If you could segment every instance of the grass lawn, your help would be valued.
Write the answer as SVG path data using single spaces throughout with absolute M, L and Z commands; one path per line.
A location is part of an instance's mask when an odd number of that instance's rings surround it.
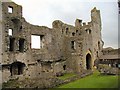
M 71 77 L 76 76 L 76 74 L 72 73 L 66 73 L 68 74 L 64 74 L 63 76 L 58 77 L 59 79 L 64 80 Z
M 117 88 L 118 86 L 118 76 L 110 75 L 99 75 L 101 74 L 97 71 L 95 71 L 93 75 L 88 76 L 84 78 L 82 78 L 73 82 L 57 87 L 59 88 Z

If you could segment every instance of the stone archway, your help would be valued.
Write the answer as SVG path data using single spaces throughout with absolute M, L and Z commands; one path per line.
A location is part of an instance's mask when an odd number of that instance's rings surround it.
M 11 64 L 10 68 L 11 76 L 15 75 L 19 75 L 23 74 L 24 69 L 25 65 L 24 63 L 19 62 L 15 62 Z
M 92 58 L 90 54 L 88 53 L 86 56 L 86 69 L 89 70 L 92 68 L 92 64 L 91 66 L 92 62 Z

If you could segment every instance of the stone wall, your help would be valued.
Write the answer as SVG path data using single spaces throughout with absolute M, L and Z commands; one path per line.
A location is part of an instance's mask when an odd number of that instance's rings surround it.
M 120 47 L 119 49 L 115 49 L 111 47 L 107 47 L 109 48 L 104 48 L 102 51 L 104 56 L 105 55 L 118 55 L 120 51 Z
M 52 28 L 47 28 L 49 27 L 43 26 L 33 25 L 27 22 L 26 21 L 22 15 L 22 6 L 16 4 L 12 2 L 3 2 L 0 6 L 2 9 L 1 11 L 3 16 L 0 20 L 1 20 L 0 27 L 1 29 L 0 34 L 2 37 L 0 36 L 1 40 L 3 41 L 2 47 L 1 47 L 3 52 L 2 61 L 3 71 L 2 69 L 3 78 L 3 82 L 7 81 L 11 78 L 15 78 L 19 77 L 21 80 L 27 78 L 31 79 L 36 78 L 54 77 L 56 74 L 60 73 L 64 73 L 73 72 L 80 73 L 84 72 L 84 70 L 88 69 L 92 70 L 92 69 L 94 65 L 94 60 L 96 60 L 101 53 L 103 44 L 103 42 L 101 38 L 101 24 L 100 11 L 95 8 L 91 11 L 91 21 L 86 24 L 79 19 L 76 19 L 75 24 L 75 26 L 66 24 L 63 22 L 59 20 L 55 20 L 52 24 Z M 40 44 L 38 48 L 33 48 L 32 45 L 32 36 L 38 36 L 40 40 L 35 44 Z M 14 73 L 15 69 L 17 73 Z M 9 11 L 10 8 L 10 13 Z

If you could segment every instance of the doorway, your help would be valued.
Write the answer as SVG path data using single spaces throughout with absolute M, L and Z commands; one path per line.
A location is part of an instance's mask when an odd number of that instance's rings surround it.
M 90 64 L 92 64 L 91 60 L 91 56 L 92 55 L 88 54 L 86 56 L 86 68 L 87 70 L 91 69 L 92 65 Z

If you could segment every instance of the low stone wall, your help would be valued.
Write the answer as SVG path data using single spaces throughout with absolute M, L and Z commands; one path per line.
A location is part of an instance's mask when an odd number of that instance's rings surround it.
M 103 74 L 107 74 L 116 75 L 120 74 L 119 72 L 120 70 L 117 68 L 108 66 L 108 65 L 103 64 L 99 64 L 98 67 L 98 71 Z
M 68 83 L 79 79 L 92 74 L 94 73 L 92 71 L 88 71 L 88 70 L 82 74 L 78 73 L 77 75 L 67 79 L 63 80 L 58 79 L 60 80 L 58 84 L 57 82 L 55 86 L 57 87 L 63 84 L 67 84 Z
M 50 77 L 46 78 L 38 78 L 32 79 L 26 78 L 25 80 L 21 80 L 17 79 L 10 80 L 6 83 L 3 84 L 3 88 L 45 88 L 43 89 L 54 88 L 60 86 L 60 85 L 68 83 L 79 79 L 92 74 L 94 72 L 90 71 L 86 71 L 86 73 L 81 74 L 77 74 L 77 75 L 70 78 L 68 78 L 64 80 L 58 79 L 57 77 L 49 78 Z

